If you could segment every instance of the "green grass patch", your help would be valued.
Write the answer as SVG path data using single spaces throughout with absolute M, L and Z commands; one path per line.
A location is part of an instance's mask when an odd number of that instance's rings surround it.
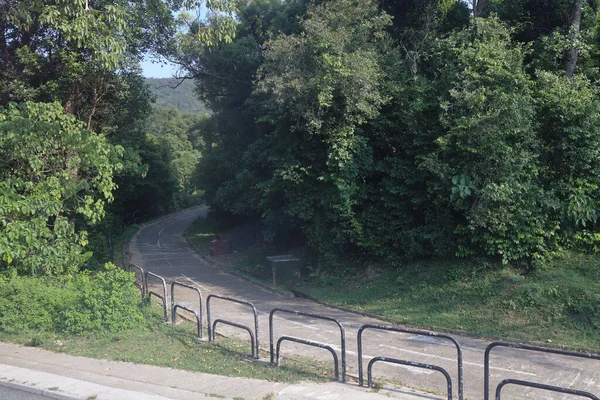
M 567 347 L 600 352 L 600 257 L 571 254 L 532 275 L 522 274 L 510 267 L 486 262 L 468 262 L 464 261 L 442 262 L 438 261 L 416 262 L 395 268 L 380 268 L 370 277 L 348 270 L 336 273 L 328 273 L 300 283 L 299 290 L 326 302 L 378 315 L 393 323 L 445 331 L 464 331 L 473 336 Z
M 318 361 L 305 359 L 283 361 L 281 367 L 275 367 L 263 362 L 256 362 L 249 358 L 251 351 L 249 342 L 219 337 L 215 343 L 195 343 L 195 324 L 185 322 L 173 327 L 162 320 L 162 309 L 158 307 L 145 307 L 145 325 L 138 328 L 117 333 L 95 334 L 84 336 L 75 336 L 44 334 L 16 334 L 0 333 L 0 340 L 35 346 L 57 352 L 61 352 L 78 356 L 175 368 L 185 370 L 237 377 L 248 377 L 272 381 L 293 382 L 304 380 L 323 381 L 333 379 L 333 366 Z
M 213 218 L 209 214 L 209 218 L 198 218 L 191 223 L 185 230 L 185 235 L 200 255 L 209 255 L 209 248 L 210 242 L 216 238 L 217 233 L 227 233 L 228 229 L 219 230 L 219 223 Z

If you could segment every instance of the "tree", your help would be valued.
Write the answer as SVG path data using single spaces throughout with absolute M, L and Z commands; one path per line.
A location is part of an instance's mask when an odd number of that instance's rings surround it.
M 572 6 L 569 20 L 570 34 L 573 38 L 573 42 L 570 47 L 565 58 L 565 73 L 567 77 L 572 77 L 574 72 L 577 61 L 579 49 L 576 43 L 580 32 L 580 28 L 583 8 L 584 4 L 584 0 L 574 0 Z
M 122 148 L 109 145 L 104 137 L 86 129 L 83 123 L 64 113 L 64 109 L 57 103 L 39 103 L 27 102 L 20 106 L 12 104 L 7 108 L 0 108 L 0 209 L 0 271 L 31 275 L 62 274 L 75 270 L 82 265 L 89 256 L 82 251 L 87 242 L 87 233 L 76 226 L 83 220 L 92 224 L 97 222 L 104 216 L 106 204 L 114 199 L 112 193 L 115 188 L 112 176 L 122 168 L 119 159 Z

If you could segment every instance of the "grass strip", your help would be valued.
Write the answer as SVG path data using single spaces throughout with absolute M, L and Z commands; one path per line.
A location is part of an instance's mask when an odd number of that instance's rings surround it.
M 86 336 L 68 336 L 43 333 L 0 334 L 0 340 L 38 347 L 57 352 L 78 356 L 174 368 L 183 370 L 236 377 L 246 377 L 281 382 L 294 382 L 306 380 L 321 382 L 333 379 L 333 367 L 325 363 L 311 359 L 303 359 L 285 360 L 280 367 L 275 367 L 263 362 L 255 362 L 248 356 L 251 352 L 249 342 L 230 338 L 220 338 L 214 343 L 195 343 L 195 324 L 184 322 L 174 327 L 163 322 L 160 307 L 144 308 L 147 325 L 139 329 L 107 334 L 93 334 Z

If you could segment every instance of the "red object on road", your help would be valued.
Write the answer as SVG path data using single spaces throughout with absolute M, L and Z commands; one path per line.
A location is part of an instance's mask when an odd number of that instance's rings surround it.
M 219 239 L 212 240 L 210 243 L 210 256 L 216 256 L 230 253 L 231 249 L 231 244 L 230 240 L 223 235 L 219 235 Z

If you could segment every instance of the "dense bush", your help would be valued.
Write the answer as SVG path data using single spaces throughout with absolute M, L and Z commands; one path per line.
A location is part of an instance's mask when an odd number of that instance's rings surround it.
M 94 275 L 80 273 L 70 276 L 33 278 L 16 276 L 2 279 L 0 283 L 0 332 L 13 333 L 55 333 L 80 334 L 95 332 L 114 332 L 134 328 L 144 321 L 140 308 L 140 297 L 135 287 L 133 275 L 110 264 L 106 264 L 103 270 Z
M 595 241 L 600 200 L 600 150 L 597 60 L 589 58 L 591 32 L 598 28 L 596 8 L 585 8 L 580 47 L 580 63 L 574 75 L 566 72 L 565 52 L 570 54 L 575 42 L 562 40 L 560 49 L 552 53 L 548 42 L 569 30 L 570 5 L 558 1 L 529 17 L 530 2 L 519 11 L 503 1 L 494 2 L 494 13 L 487 9 L 471 19 L 465 1 L 390 2 L 333 0 L 308 4 L 290 30 L 284 30 L 268 17 L 277 7 L 280 16 L 292 15 L 299 10 L 286 2 L 253 3 L 242 11 L 235 42 L 219 46 L 216 54 L 204 53 L 195 60 L 209 72 L 199 77 L 199 91 L 215 108 L 210 132 L 204 134 L 208 157 L 198 165 L 198 180 L 213 208 L 265 222 L 267 238 L 274 238 L 285 226 L 302 230 L 310 244 L 326 256 L 353 255 L 392 259 L 439 256 L 483 256 L 530 266 L 540 265 L 581 238 Z M 243 72 L 255 71 L 243 89 L 230 84 L 226 95 L 208 89 L 221 84 L 210 73 L 235 77 L 235 60 L 261 52 Z M 254 28 L 260 20 L 265 34 Z
M 0 220 L 0 273 L 10 270 L 29 275 L 64 274 L 82 265 L 89 256 L 82 252 L 87 242 L 87 232 L 75 226 L 76 218 L 94 224 L 104 217 L 106 204 L 114 199 L 112 193 L 116 186 L 112 178 L 121 168 L 120 157 L 123 147 L 110 145 L 104 136 L 86 129 L 84 123 L 65 113 L 61 104 L 28 102 L 21 105 L 11 104 L 7 109 L 0 107 Z

